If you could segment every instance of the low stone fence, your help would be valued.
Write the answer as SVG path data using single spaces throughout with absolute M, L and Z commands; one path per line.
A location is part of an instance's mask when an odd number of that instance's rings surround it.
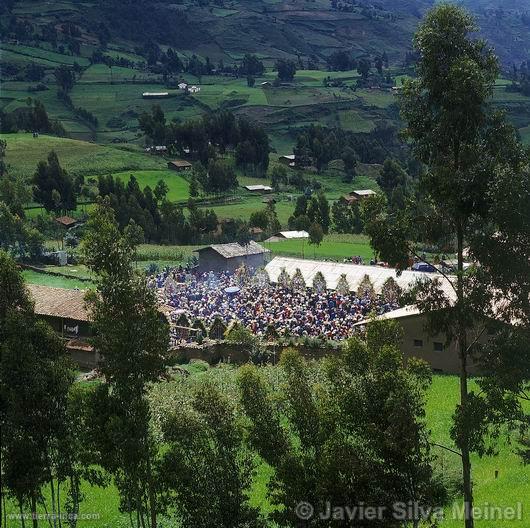
M 177 363 L 186 363 L 192 360 L 202 360 L 212 365 L 222 362 L 226 363 L 243 364 L 249 361 L 250 357 L 249 347 L 247 345 L 230 343 L 222 341 L 210 342 L 199 345 L 191 343 L 173 346 L 171 350 L 172 359 Z M 329 354 L 336 352 L 336 348 L 328 347 L 311 347 L 301 344 L 281 344 L 267 343 L 264 346 L 269 355 L 279 361 L 282 351 L 288 348 L 293 348 L 299 351 L 301 355 L 309 359 L 316 359 L 321 358 Z

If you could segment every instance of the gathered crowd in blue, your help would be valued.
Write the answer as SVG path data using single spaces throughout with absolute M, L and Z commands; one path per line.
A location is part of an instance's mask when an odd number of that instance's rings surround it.
M 208 329 L 218 316 L 226 325 L 233 321 L 238 321 L 258 336 L 263 336 L 271 324 L 279 336 L 294 337 L 320 337 L 332 340 L 344 340 L 354 333 L 354 324 L 366 318 L 369 313 L 381 314 L 397 308 L 398 304 L 386 302 L 380 297 L 358 297 L 354 292 L 344 295 L 332 290 L 318 291 L 311 287 L 293 288 L 271 283 L 263 279 L 263 272 L 254 277 L 250 274 L 244 277 L 227 273 L 208 273 L 198 274 L 186 268 L 166 269 L 151 279 L 150 285 L 157 289 L 159 302 L 168 308 L 170 318 L 175 323 L 184 313 L 192 324 L 198 318 Z

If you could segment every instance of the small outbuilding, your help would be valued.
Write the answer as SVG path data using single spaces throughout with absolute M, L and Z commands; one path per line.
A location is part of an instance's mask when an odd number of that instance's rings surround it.
M 187 171 L 192 169 L 192 164 L 186 160 L 182 160 L 178 159 L 178 160 L 169 161 L 167 165 L 169 169 L 174 170 L 178 172 L 182 172 Z
M 346 201 L 350 204 L 360 201 L 376 194 L 376 192 L 370 189 L 364 189 L 360 190 L 356 190 L 352 191 L 343 197 Z
M 238 243 L 220 244 L 214 244 L 197 250 L 199 257 L 199 272 L 202 273 L 211 271 L 218 272 L 227 271 L 233 273 L 243 264 L 251 268 L 256 269 L 262 267 L 266 264 L 266 259 L 270 251 L 252 240 L 246 245 L 242 245 Z
M 271 186 L 263 185 L 245 185 L 244 188 L 251 192 L 259 193 L 262 192 L 272 192 L 272 189 L 273 190 Z
M 295 167 L 295 164 L 296 156 L 293 154 L 289 155 L 283 155 L 278 158 L 279 162 L 290 167 Z
M 302 230 L 298 231 L 283 231 L 276 233 L 265 241 L 268 242 L 277 242 L 282 240 L 309 239 L 308 231 Z
M 56 217 L 55 220 L 56 222 L 63 227 L 68 229 L 75 226 L 77 224 L 77 220 L 71 217 L 67 216 Z

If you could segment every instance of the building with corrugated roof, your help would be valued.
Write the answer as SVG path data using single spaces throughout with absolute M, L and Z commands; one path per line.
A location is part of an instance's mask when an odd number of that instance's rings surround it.
M 220 244 L 214 244 L 197 250 L 199 257 L 199 270 L 201 273 L 210 271 L 219 272 L 227 271 L 232 273 L 243 264 L 251 268 L 256 269 L 262 267 L 266 264 L 266 259 L 270 251 L 252 240 L 246 245 L 242 245 L 238 243 Z

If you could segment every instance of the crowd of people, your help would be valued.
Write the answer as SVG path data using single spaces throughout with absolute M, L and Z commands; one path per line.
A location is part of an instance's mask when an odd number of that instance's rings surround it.
M 278 336 L 301 337 L 320 337 L 332 340 L 341 340 L 350 337 L 354 331 L 354 324 L 362 320 L 372 311 L 380 314 L 397 308 L 396 303 L 389 303 L 380 298 L 358 297 L 354 292 L 344 295 L 332 290 L 318 291 L 309 287 L 295 288 L 270 283 L 264 278 L 225 273 L 208 273 L 198 274 L 189 269 L 178 268 L 165 270 L 151 279 L 151 285 L 157 288 L 159 302 L 169 308 L 170 317 L 175 324 L 184 313 L 190 322 L 201 320 L 208 329 L 218 317 L 228 326 L 232 321 L 238 321 L 258 336 L 266 335 L 272 327 Z

